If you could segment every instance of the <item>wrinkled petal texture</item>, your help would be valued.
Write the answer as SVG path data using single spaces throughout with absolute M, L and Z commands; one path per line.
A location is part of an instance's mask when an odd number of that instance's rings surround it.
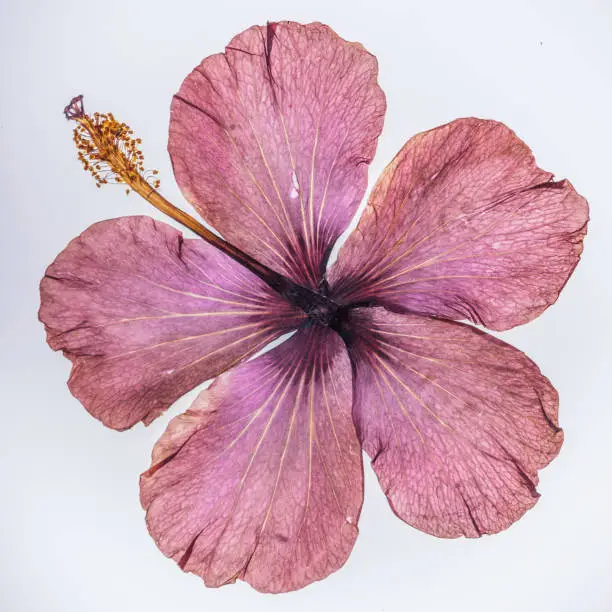
M 148 424 L 184 393 L 249 356 L 299 323 L 301 316 L 254 275 L 202 240 L 185 240 L 176 229 L 146 217 L 125 217 L 95 224 L 71 242 L 49 267 L 41 283 L 41 306 L 39 315 L 46 328 L 48 341 L 53 350 L 61 350 L 74 363 L 69 382 L 70 389 L 92 415 L 111 428 L 125 430 L 141 420 Z
M 531 320 L 553 303 L 579 260 L 588 217 L 588 205 L 567 181 L 553 182 L 551 174 L 538 168 L 528 147 L 510 130 L 501 123 L 476 119 L 461 119 L 411 138 L 383 173 L 374 189 L 363 218 L 340 252 L 337 264 L 330 273 L 336 297 L 346 302 L 374 302 L 396 310 L 405 310 L 452 319 L 466 319 L 496 330 L 504 330 Z
M 377 308 L 353 311 L 351 323 L 354 335 L 350 351 L 355 366 L 354 419 L 363 448 L 372 459 L 372 465 L 395 513 L 412 526 L 439 537 L 475 537 L 504 530 L 537 502 L 537 471 L 557 455 L 564 437 L 557 421 L 558 395 L 548 381 L 524 354 L 495 338 L 464 324 L 412 315 L 401 315 Z
M 377 60 L 359 44 L 346 42 L 326 26 L 316 23 L 307 25 L 285 22 L 250 28 L 233 39 L 223 53 L 208 57 L 185 79 L 171 106 L 169 149 L 177 181 L 183 193 L 201 215 L 230 241 L 264 264 L 305 286 L 316 287 L 321 279 L 330 249 L 352 218 L 367 186 L 367 167 L 374 155 L 385 112 L 385 98 L 377 83 Z
M 208 586 L 220 586 L 242 578 L 260 591 L 276 592 L 293 590 L 324 577 L 342 566 L 353 546 L 363 497 L 361 451 L 351 416 L 351 368 L 346 350 L 338 335 L 322 326 L 301 330 L 281 346 L 219 377 L 195 402 L 190 410 L 174 419 L 154 449 L 152 468 L 141 477 L 141 501 L 147 512 L 147 526 L 161 550 L 187 571 L 200 575 Z

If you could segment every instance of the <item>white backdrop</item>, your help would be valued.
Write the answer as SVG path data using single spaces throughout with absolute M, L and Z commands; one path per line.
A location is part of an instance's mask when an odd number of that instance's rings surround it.
M 612 414 L 610 396 L 612 219 L 609 180 L 612 164 L 612 5 L 605 0 L 420 1 L 238 0 L 223 2 L 173 0 L 39 1 L 0 0 L 0 284 L 1 390 L 0 443 L 0 609 L 4 612 L 72 612 L 319 611 L 345 610 L 375 612 L 459 610 L 474 612 L 602 612 L 612 610 Z M 541 502 L 506 533 L 473 541 L 436 539 L 406 526 L 392 514 L 368 464 L 366 468 L 366 495 L 357 544 L 345 568 L 324 581 L 292 594 L 264 597 L 244 583 L 208 591 L 197 577 L 184 574 L 158 551 L 147 533 L 138 499 L 138 474 L 148 466 L 150 449 L 171 417 L 189 406 L 193 392 L 147 429 L 140 425 L 122 435 L 104 428 L 73 399 L 65 385 L 70 363 L 46 347 L 42 325 L 37 322 L 38 282 L 48 264 L 70 239 L 97 220 L 128 214 L 153 213 L 140 198 L 113 187 L 96 190 L 75 159 L 70 128 L 60 112 L 73 94 L 84 93 L 90 110 L 111 111 L 142 135 L 147 165 L 161 170 L 162 190 L 173 202 L 182 203 L 166 153 L 169 101 L 185 76 L 204 56 L 221 50 L 234 34 L 251 25 L 285 18 L 328 23 L 344 38 L 360 41 L 377 56 L 389 110 L 370 176 L 372 182 L 409 136 L 457 117 L 472 115 L 505 121 L 533 148 L 540 166 L 570 180 L 591 203 L 591 222 L 583 259 L 558 302 L 537 320 L 501 336 L 530 355 L 559 390 L 566 441 L 559 457 L 541 473 Z

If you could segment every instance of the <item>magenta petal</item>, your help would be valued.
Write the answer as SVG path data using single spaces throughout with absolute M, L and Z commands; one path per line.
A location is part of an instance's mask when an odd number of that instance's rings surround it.
M 466 319 L 497 330 L 507 329 L 533 319 L 553 303 L 579 260 L 588 217 L 587 203 L 567 181 L 553 182 L 551 174 L 538 168 L 528 147 L 510 130 L 501 123 L 476 119 L 461 119 L 412 138 L 385 170 L 376 185 L 357 231 L 348 238 L 331 273 L 331 282 L 339 299 L 347 301 L 374 301 L 393 309 L 402 309 L 452 319 Z
M 351 367 L 341 338 L 327 328 L 315 327 L 300 331 L 286 343 L 218 378 L 209 389 L 201 393 L 190 410 L 174 419 L 154 449 L 152 468 L 141 477 L 141 501 L 147 512 L 147 525 L 159 548 L 185 570 L 200 575 L 208 586 L 219 586 L 242 579 L 261 591 L 278 592 L 298 589 L 337 570 L 347 559 L 358 533 L 357 524 L 363 497 L 362 454 L 351 417 Z
M 377 60 L 358 43 L 348 43 L 323 24 L 300 25 L 289 21 L 250 28 L 233 39 L 223 53 L 208 57 L 186 78 L 172 104 L 169 147 L 177 181 L 185 196 L 205 219 L 233 243 L 263 263 L 303 285 L 317 287 L 331 247 L 349 223 L 366 189 L 367 167 L 373 157 L 384 116 L 385 98 L 377 83 Z
M 497 339 L 467 325 L 417 316 L 394 314 L 378 308 L 353 311 L 350 323 L 354 336 L 350 351 L 355 367 L 354 417 L 359 437 L 393 509 L 399 517 L 414 527 L 440 537 L 474 537 L 506 529 L 537 502 L 538 469 L 546 465 L 558 454 L 564 436 L 557 422 L 558 395 L 550 383 L 524 354 Z
M 69 384 L 70 389 L 92 415 L 114 429 L 126 429 L 141 420 L 148 424 L 184 393 L 249 356 L 300 322 L 300 315 L 255 276 L 202 240 L 185 240 L 177 230 L 146 217 L 125 217 L 95 224 L 71 242 L 49 267 L 41 283 L 41 306 L 39 315 L 46 328 L 48 341 L 53 350 L 61 350 L 73 363 Z

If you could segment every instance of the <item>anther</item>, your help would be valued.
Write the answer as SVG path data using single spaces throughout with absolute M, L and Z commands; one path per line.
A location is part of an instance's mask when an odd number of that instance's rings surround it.
M 139 190 L 151 185 L 159 188 L 159 180 L 150 181 L 147 175 L 156 175 L 158 171 L 146 171 L 144 167 L 144 156 L 139 149 L 142 139 L 133 137 L 133 131 L 124 123 L 118 122 L 112 113 L 93 113 L 93 117 L 85 113 L 83 102 L 83 96 L 79 95 L 73 98 L 63 111 L 66 118 L 77 122 L 73 137 L 78 153 L 78 158 L 86 171 L 90 173 L 99 188 L 102 184 L 115 183 L 125 184 L 127 193 L 132 189 Z

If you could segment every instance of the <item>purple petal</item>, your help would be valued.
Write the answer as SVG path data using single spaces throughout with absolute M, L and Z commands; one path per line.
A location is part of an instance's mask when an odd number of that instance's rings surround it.
M 546 465 L 558 454 L 564 436 L 557 422 L 558 395 L 550 383 L 524 354 L 495 338 L 463 324 L 411 315 L 393 314 L 381 308 L 353 310 L 350 325 L 354 335 L 350 351 L 355 368 L 354 418 L 363 448 L 373 460 L 372 465 L 395 513 L 412 526 L 440 537 L 476 536 L 503 531 L 537 502 L 538 469 Z
M 324 327 L 309 327 L 271 351 L 219 377 L 208 390 L 202 392 L 190 410 L 174 419 L 154 449 L 152 467 L 141 478 L 141 499 L 151 534 L 164 554 L 175 559 L 184 570 L 200 575 L 208 586 L 219 586 L 243 579 L 260 591 L 278 592 L 296 589 L 323 578 L 343 565 L 354 544 L 363 496 L 361 451 L 351 417 L 351 371 L 347 353 L 338 335 Z
M 198 212 L 231 242 L 270 267 L 306 286 L 317 287 L 331 247 L 350 221 L 364 193 L 367 180 L 367 166 L 373 157 L 384 116 L 385 98 L 377 83 L 377 61 L 360 44 L 346 42 L 325 25 L 284 22 L 252 27 L 234 38 L 223 53 L 207 57 L 186 79 L 172 102 L 169 148 L 178 184 Z
M 373 301 L 391 308 L 454 319 L 466 319 L 497 330 L 507 329 L 533 319 L 554 302 L 579 260 L 588 217 L 587 203 L 567 181 L 553 182 L 551 174 L 538 168 L 528 147 L 501 123 L 474 119 L 461 119 L 412 138 L 383 173 L 375 187 L 357 231 L 348 238 L 330 275 L 336 296 L 343 301 Z
M 69 384 L 70 389 L 92 415 L 114 429 L 125 430 L 141 420 L 148 424 L 184 393 L 249 356 L 299 323 L 302 316 L 282 300 L 258 278 L 202 240 L 185 240 L 177 230 L 146 217 L 126 217 L 95 224 L 71 242 L 49 267 L 41 283 L 41 306 L 39 315 L 46 328 L 48 341 L 53 350 L 61 350 L 73 363 Z

